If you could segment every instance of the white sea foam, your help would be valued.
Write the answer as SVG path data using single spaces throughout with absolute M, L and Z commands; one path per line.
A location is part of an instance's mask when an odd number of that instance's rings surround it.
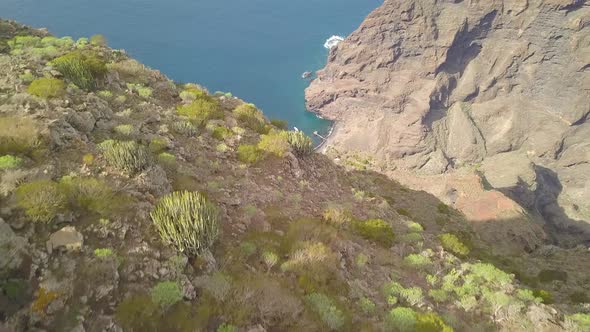
M 330 49 L 334 47 L 339 43 L 344 40 L 344 37 L 334 35 L 329 38 L 328 38 L 324 44 L 324 46 L 326 49 Z

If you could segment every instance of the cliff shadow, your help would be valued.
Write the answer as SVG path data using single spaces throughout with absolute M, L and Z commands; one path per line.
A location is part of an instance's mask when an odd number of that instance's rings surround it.
M 559 202 L 559 197 L 563 191 L 563 187 L 557 173 L 550 169 L 539 165 L 534 165 L 537 185 L 535 190 L 531 190 L 529 186 L 521 180 L 514 187 L 494 188 L 506 195 L 518 203 L 527 210 L 535 218 L 543 221 L 543 227 L 548 236 L 551 243 L 555 245 L 571 248 L 580 245 L 590 246 L 590 223 L 587 221 L 574 219 L 568 216 L 564 209 Z

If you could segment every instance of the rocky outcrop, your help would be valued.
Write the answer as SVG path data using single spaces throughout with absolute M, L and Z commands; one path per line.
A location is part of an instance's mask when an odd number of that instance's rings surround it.
M 576 245 L 590 239 L 590 204 L 590 125 L 588 121 L 590 109 L 590 2 L 582 0 L 478 1 L 385 0 L 384 4 L 369 15 L 359 28 L 330 52 L 328 63 L 306 91 L 307 107 L 337 123 L 327 145 L 339 151 L 371 153 L 387 165 L 384 171 L 409 185 L 415 175 L 431 177 L 432 181 L 423 181 L 417 187 L 434 193 L 442 174 L 456 175 L 443 177 L 448 184 L 463 176 L 458 170 L 483 166 L 477 171 L 492 188 L 517 202 L 532 215 L 543 221 L 546 230 L 563 235 L 553 239 L 565 245 Z M 440 195 L 448 204 L 453 201 Z

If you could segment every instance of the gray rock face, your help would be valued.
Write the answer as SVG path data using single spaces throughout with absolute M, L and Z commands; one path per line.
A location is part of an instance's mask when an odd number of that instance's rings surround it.
M 385 0 L 384 4 L 369 15 L 359 28 L 330 52 L 328 63 L 306 91 L 307 106 L 311 110 L 337 122 L 328 144 L 340 151 L 368 151 L 396 170 L 422 175 L 452 174 L 463 166 L 485 164 L 484 175 L 492 185 L 543 219 L 552 230 L 571 233 L 572 224 L 579 235 L 572 245 L 590 239 L 590 230 L 584 222 L 590 220 L 590 127 L 588 120 L 590 112 L 590 4 L 587 0 L 471 1 Z M 550 188 L 551 195 L 541 193 L 539 188 Z M 547 168 L 551 175 L 539 176 Z M 509 156 L 505 165 L 503 158 L 495 156 Z M 518 181 L 521 174 L 526 178 Z
M 5 272 L 9 272 L 20 268 L 27 256 L 27 243 L 25 239 L 16 235 L 8 224 L 0 217 L 0 272 L 0 276 Z

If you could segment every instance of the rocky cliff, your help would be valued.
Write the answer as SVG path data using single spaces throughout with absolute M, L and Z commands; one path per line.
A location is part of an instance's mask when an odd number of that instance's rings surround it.
M 358 29 L 330 52 L 328 63 L 306 91 L 307 108 L 337 122 L 325 149 L 339 156 L 367 152 L 378 160 L 379 169 L 412 187 L 427 190 L 463 211 L 471 220 L 484 221 L 519 216 L 539 221 L 545 232 L 536 225 L 525 221 L 510 225 L 501 237 L 513 240 L 517 232 L 534 245 L 548 236 L 550 240 L 569 247 L 588 242 L 590 213 L 590 67 L 590 2 L 583 0 L 531 0 L 479 1 L 385 0 L 383 5 L 370 14 Z

